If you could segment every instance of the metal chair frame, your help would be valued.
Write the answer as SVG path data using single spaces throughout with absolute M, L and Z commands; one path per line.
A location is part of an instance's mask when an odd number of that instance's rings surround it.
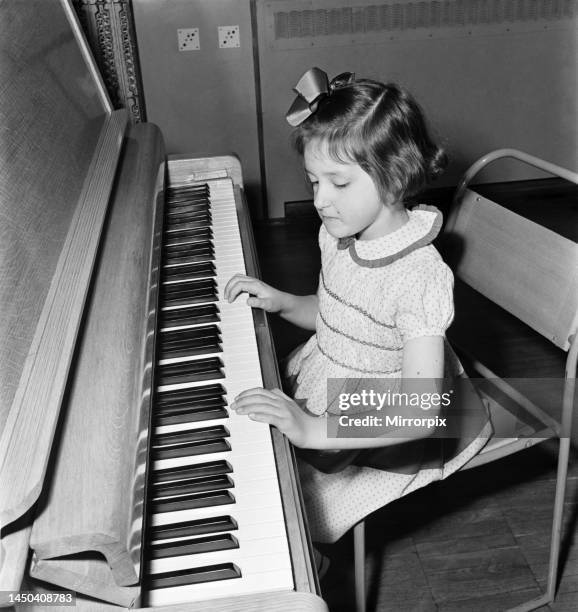
M 539 597 L 512 608 L 508 612 L 527 612 L 548 604 L 554 601 L 560 549 L 563 512 L 570 447 L 570 438 L 575 390 L 576 373 L 578 357 L 578 311 L 575 316 L 568 338 L 562 339 L 562 346 L 567 352 L 561 422 L 558 422 L 505 381 L 500 379 L 489 369 L 474 359 L 470 362 L 474 368 L 482 377 L 491 378 L 495 384 L 521 407 L 544 425 L 543 429 L 529 436 L 499 440 L 491 439 L 480 453 L 460 469 L 468 469 L 499 459 L 540 442 L 549 437 L 559 437 L 559 445 L 556 485 L 551 536 L 548 577 L 546 591 Z M 489 164 L 502 158 L 513 158 L 578 185 L 578 174 L 515 149 L 500 149 L 487 154 L 475 162 L 465 173 L 457 188 L 448 225 L 456 214 L 462 200 L 468 194 L 468 186 L 476 175 Z M 365 521 L 361 520 L 354 528 L 354 553 L 356 604 L 356 612 L 366 612 L 365 575 Z

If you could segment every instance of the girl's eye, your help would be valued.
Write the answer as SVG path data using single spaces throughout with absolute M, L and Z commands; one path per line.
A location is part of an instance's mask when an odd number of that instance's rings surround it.
M 339 189 L 343 189 L 347 187 L 350 184 L 348 183 L 344 183 L 340 184 L 334 184 L 335 187 Z

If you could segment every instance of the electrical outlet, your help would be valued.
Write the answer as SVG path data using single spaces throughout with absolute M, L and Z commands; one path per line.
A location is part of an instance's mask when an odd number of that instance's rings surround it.
M 240 38 L 239 25 L 231 25 L 229 26 L 218 26 L 218 36 L 219 48 L 240 48 Z
M 199 28 L 184 28 L 177 30 L 178 46 L 179 51 L 191 51 L 200 49 L 200 45 Z

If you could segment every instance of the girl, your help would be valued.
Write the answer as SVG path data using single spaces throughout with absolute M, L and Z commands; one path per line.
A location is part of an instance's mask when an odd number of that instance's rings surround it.
M 299 468 L 314 541 L 333 542 L 361 519 L 383 505 L 458 469 L 482 448 L 489 435 L 490 427 L 482 404 L 476 415 L 468 415 L 468 426 L 461 440 L 433 438 L 430 430 L 409 427 L 401 433 L 393 427 L 382 427 L 382 434 L 372 437 L 336 437 L 342 413 L 336 400 L 346 390 L 359 389 L 368 378 L 382 389 L 405 391 L 409 381 L 422 381 L 421 390 L 439 391 L 434 382 L 457 372 L 459 365 L 446 348 L 444 334 L 453 317 L 453 275 L 431 243 L 441 229 L 442 215 L 433 207 L 406 208 L 404 200 L 416 194 L 445 168 L 446 156 L 430 139 L 422 112 L 413 99 L 396 85 L 356 79 L 351 73 L 338 76 L 330 84 L 325 73 L 316 67 L 304 74 L 295 89 L 298 95 L 286 117 L 295 128 L 295 142 L 313 189 L 315 207 L 322 221 L 319 237 L 322 265 L 317 294 L 303 297 L 282 292 L 254 278 L 238 275 L 229 280 L 224 295 L 230 302 L 246 291 L 250 306 L 274 312 L 298 326 L 317 332 L 289 358 L 286 373 L 289 396 L 279 390 L 251 389 L 240 394 L 231 406 L 239 414 L 273 425 L 301 449 L 316 449 L 302 454 Z M 426 415 L 431 418 L 440 411 L 435 407 Z M 337 388 L 327 383 L 337 378 Z

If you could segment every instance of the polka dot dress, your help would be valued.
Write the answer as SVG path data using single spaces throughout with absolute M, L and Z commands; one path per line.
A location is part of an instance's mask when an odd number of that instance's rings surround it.
M 287 378 L 292 381 L 292 395 L 313 414 L 323 417 L 327 413 L 339 413 L 339 408 L 327 399 L 327 378 L 387 378 L 391 391 L 400 389 L 404 342 L 414 338 L 428 336 L 443 336 L 453 317 L 453 275 L 431 243 L 441 228 L 441 213 L 432 207 L 421 206 L 409 211 L 409 221 L 395 232 L 373 240 L 335 239 L 322 226 L 319 235 L 322 263 L 318 292 L 319 304 L 315 335 L 289 358 L 286 372 Z M 414 473 L 399 473 L 364 467 L 350 466 L 340 472 L 327 475 L 301 460 L 299 468 L 313 540 L 321 542 L 334 542 L 364 517 L 390 502 L 433 481 L 444 478 L 464 464 L 484 446 L 491 431 L 488 422 L 480 435 L 466 444 L 458 455 L 445 461 L 440 457 L 439 467 L 421 469 Z M 446 376 L 459 375 L 459 362 L 446 346 Z

